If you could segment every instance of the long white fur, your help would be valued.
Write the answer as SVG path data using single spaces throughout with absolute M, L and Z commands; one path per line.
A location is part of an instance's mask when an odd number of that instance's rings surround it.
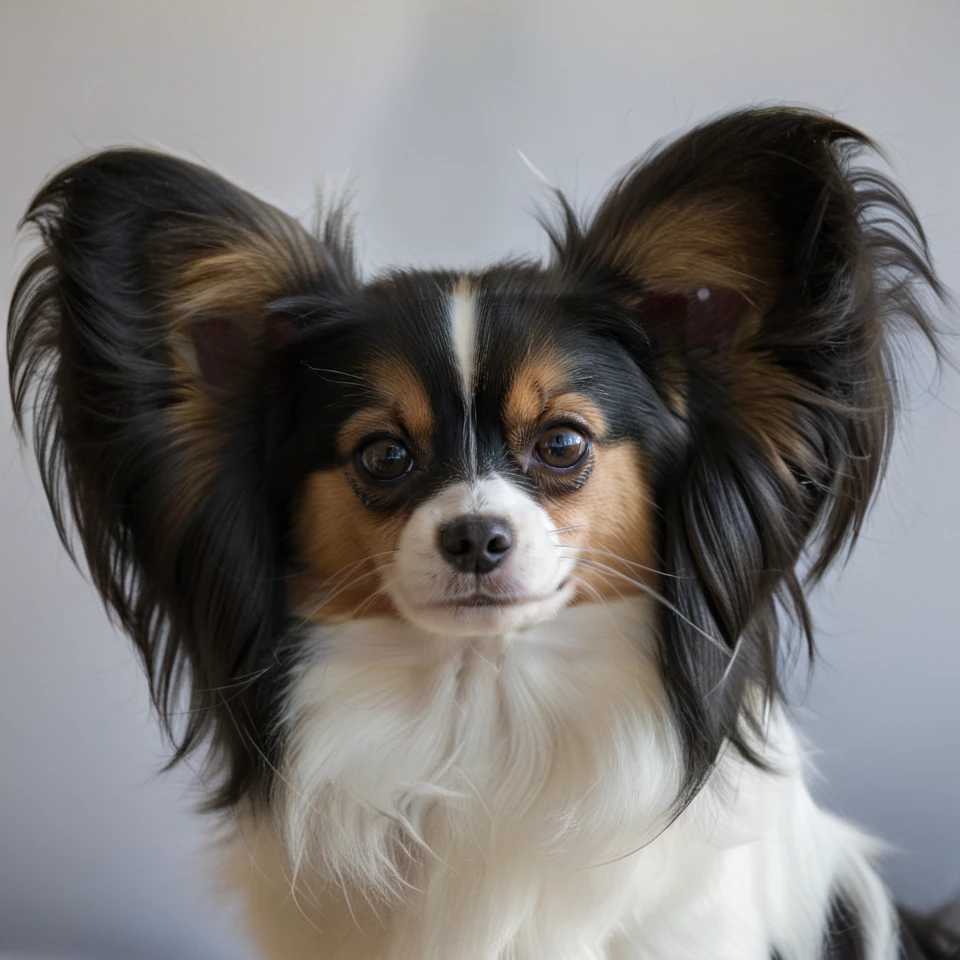
M 842 892 L 859 909 L 871 938 L 868 960 L 893 960 L 896 954 L 890 902 L 870 863 L 873 843 L 815 805 L 805 785 L 803 754 L 783 715 L 771 715 L 766 752 L 781 772 L 761 773 L 728 754 L 694 804 L 671 824 L 667 815 L 678 785 L 680 758 L 649 644 L 649 607 L 641 600 L 607 605 L 584 605 L 506 642 L 424 634 L 389 621 L 356 623 L 317 632 L 315 659 L 304 664 L 292 687 L 289 717 L 293 734 L 285 778 L 281 840 L 290 865 L 269 877 L 250 872 L 251 895 L 261 901 L 260 942 L 271 943 L 270 924 L 303 926 L 302 940 L 314 953 L 264 950 L 270 960 L 341 956 L 345 924 L 350 934 L 343 958 L 370 960 L 770 960 L 774 948 L 784 960 L 817 959 L 833 893 Z M 359 923 L 324 912 L 325 884 L 345 889 L 348 903 L 375 905 Z M 288 911 L 294 873 L 301 914 Z
M 794 730 L 778 708 L 770 713 L 762 751 L 778 772 L 759 772 L 728 751 L 695 801 L 675 820 L 670 815 L 680 785 L 682 757 L 656 663 L 653 608 L 649 597 L 577 606 L 523 628 L 465 632 L 419 616 L 415 602 L 404 620 L 365 620 L 317 630 L 289 690 L 288 737 L 277 825 L 262 819 L 246 826 L 257 869 L 243 870 L 250 922 L 268 960 L 771 960 L 817 960 L 833 897 L 842 893 L 864 919 L 868 960 L 894 960 L 896 940 L 891 903 L 871 864 L 873 841 L 816 806 L 806 786 L 804 753 Z M 549 523 L 504 480 L 491 479 L 472 506 L 504 514 L 517 526 L 519 558 L 510 576 L 548 584 L 563 576 Z M 427 598 L 440 573 L 422 553 L 436 529 L 474 493 L 457 485 L 426 504 L 401 541 L 398 565 Z

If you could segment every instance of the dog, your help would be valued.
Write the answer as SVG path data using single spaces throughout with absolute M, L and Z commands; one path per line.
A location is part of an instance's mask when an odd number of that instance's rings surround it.
M 935 313 L 946 298 L 909 200 L 870 160 L 873 144 L 858 130 L 812 110 L 761 107 L 723 115 L 656 149 L 624 173 L 588 218 L 558 194 L 555 212 L 542 218 L 553 249 L 549 262 L 509 261 L 478 272 L 405 270 L 362 280 L 343 204 L 330 205 L 315 232 L 204 168 L 150 150 L 112 149 L 74 163 L 44 184 L 23 219 L 40 239 L 14 291 L 7 344 L 16 424 L 32 437 L 57 530 L 69 550 L 75 542 L 105 604 L 139 651 L 176 762 L 198 751 L 206 760 L 207 807 L 225 829 L 216 854 L 258 951 L 267 960 L 879 960 L 960 956 L 954 934 L 896 909 L 873 864 L 876 842 L 815 804 L 807 788 L 808 762 L 782 693 L 783 661 L 794 634 L 814 653 L 806 589 L 853 545 L 885 466 L 897 410 L 897 346 L 938 340 Z

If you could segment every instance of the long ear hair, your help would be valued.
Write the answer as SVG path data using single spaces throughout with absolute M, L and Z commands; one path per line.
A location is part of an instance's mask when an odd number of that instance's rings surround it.
M 270 457 L 265 384 L 280 322 L 267 307 L 277 297 L 345 289 L 354 283 L 349 243 L 336 216 L 318 241 L 285 215 L 198 166 L 148 151 L 116 150 L 92 156 L 56 174 L 34 198 L 23 221 L 39 235 L 40 250 L 25 268 L 12 297 L 7 351 L 17 427 L 24 432 L 32 397 L 32 434 L 44 485 L 61 538 L 70 550 L 74 526 L 96 588 L 143 656 L 155 704 L 177 748 L 173 763 L 210 736 L 213 760 L 221 775 L 212 806 L 232 803 L 259 784 L 276 751 L 266 734 L 271 683 L 256 682 L 284 625 L 285 603 L 280 579 L 282 518 L 264 468 Z M 189 684 L 188 703 L 179 694 Z
M 660 458 L 658 484 L 664 593 L 678 612 L 662 612 L 660 659 L 688 754 L 688 798 L 703 780 L 726 742 L 759 763 L 755 747 L 767 705 L 779 692 L 779 616 L 793 616 L 813 649 L 809 613 L 798 569 L 806 549 L 810 580 L 816 580 L 856 539 L 887 459 L 896 411 L 895 341 L 899 333 L 917 332 L 937 348 L 928 306 L 943 293 L 934 274 L 923 230 L 903 193 L 886 177 L 857 163 L 870 144 L 863 134 L 820 113 L 780 108 L 747 110 L 707 123 L 643 160 L 616 184 L 586 227 L 566 205 L 565 228 L 553 232 L 558 270 L 575 284 L 614 297 L 619 306 L 613 334 L 624 343 L 659 389 L 681 438 L 671 456 Z M 705 643 L 703 632 L 722 643 Z

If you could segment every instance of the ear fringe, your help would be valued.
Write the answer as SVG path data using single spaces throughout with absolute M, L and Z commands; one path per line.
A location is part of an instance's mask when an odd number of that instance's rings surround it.
M 18 431 L 31 434 L 45 490 L 61 540 L 76 561 L 75 541 L 79 540 L 91 576 L 113 618 L 134 641 L 145 664 L 153 701 L 175 749 L 171 765 L 206 743 L 210 747 L 208 772 L 219 786 L 209 805 L 228 806 L 266 784 L 277 750 L 266 718 L 277 687 L 278 641 L 287 628 L 277 543 L 280 518 L 269 496 L 260 367 L 266 362 L 262 334 L 268 300 L 351 285 L 354 281 L 349 232 L 342 209 L 327 216 L 320 245 L 294 221 L 201 168 L 157 153 L 117 149 L 83 160 L 51 178 L 32 202 L 21 226 L 37 233 L 41 247 L 25 268 L 13 293 L 7 343 L 11 394 Z M 210 392 L 179 352 L 179 330 L 211 321 L 228 321 L 245 335 L 249 375 L 236 390 Z
M 592 216 L 584 221 L 559 194 L 558 215 L 546 228 L 554 250 L 554 269 L 584 297 L 619 302 L 623 318 L 614 333 L 661 388 L 687 439 L 664 466 L 658 498 L 663 518 L 664 591 L 696 628 L 667 612 L 663 614 L 662 666 L 686 742 L 689 768 L 686 800 L 700 787 L 726 742 L 757 764 L 767 706 L 781 695 L 780 676 L 790 644 L 783 646 L 783 618 L 793 621 L 813 657 L 812 623 L 798 567 L 805 565 L 807 582 L 815 582 L 855 544 L 887 463 L 898 409 L 899 351 L 919 336 L 942 358 L 934 316 L 950 300 L 936 277 L 923 228 L 903 192 L 884 174 L 860 162 L 873 145 L 861 132 L 817 112 L 775 108 L 746 110 L 719 118 L 654 151 L 620 178 Z M 691 294 L 715 276 L 756 307 L 712 347 L 644 325 L 644 298 Z M 701 641 L 700 630 L 722 639 L 728 655 Z M 688 323 L 696 306 L 671 314 Z M 683 384 L 682 404 L 667 394 Z

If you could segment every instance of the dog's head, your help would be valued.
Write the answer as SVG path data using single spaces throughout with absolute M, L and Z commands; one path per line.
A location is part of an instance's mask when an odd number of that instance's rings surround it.
M 322 621 L 378 615 L 400 616 L 428 631 L 467 635 L 514 631 L 556 615 L 567 604 L 642 587 L 656 560 L 647 457 L 660 445 L 673 419 L 629 352 L 608 332 L 594 326 L 584 295 L 537 267 L 512 267 L 477 275 L 405 274 L 384 279 L 332 301 L 310 297 L 283 304 L 304 327 L 304 335 L 283 350 L 283 402 L 296 405 L 277 457 L 282 482 L 295 490 L 290 516 L 292 595 L 302 616 Z M 617 310 L 610 298 L 598 309 Z
M 448 636 L 520 632 L 577 604 L 644 592 L 657 599 L 659 664 L 686 751 L 689 788 L 696 787 L 727 740 L 747 752 L 748 692 L 777 693 L 777 603 L 808 621 L 796 567 L 805 549 L 818 576 L 857 533 L 886 457 L 894 409 L 890 338 L 904 321 L 932 337 L 918 288 L 938 290 L 919 225 L 901 193 L 877 173 L 852 167 L 865 139 L 854 130 L 816 113 L 779 109 L 734 113 L 697 129 L 628 170 L 586 224 L 562 201 L 551 263 L 510 263 L 479 273 L 401 272 L 365 284 L 357 273 L 342 215 L 334 210 L 318 236 L 207 171 L 161 154 L 109 151 L 65 169 L 43 188 L 27 214 L 44 242 L 15 291 L 9 341 L 15 408 L 22 419 L 31 388 L 39 386 L 35 443 L 62 535 L 73 517 L 96 585 L 144 655 L 157 701 L 168 716 L 186 668 L 195 707 L 179 741 L 186 752 L 212 730 L 228 769 L 220 801 L 231 802 L 266 782 L 285 654 L 296 647 L 296 624 L 391 616 Z

